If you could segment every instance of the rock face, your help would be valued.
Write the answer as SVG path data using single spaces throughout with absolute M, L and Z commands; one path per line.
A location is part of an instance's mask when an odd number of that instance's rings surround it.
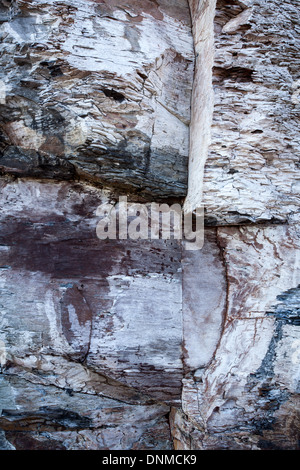
M 215 103 L 210 146 L 204 174 L 203 193 L 203 202 L 207 210 L 207 218 L 210 223 L 227 224 L 250 222 L 276 222 L 281 223 L 299 221 L 299 131 L 298 126 L 300 109 L 298 96 L 299 78 L 299 32 L 300 14 L 298 0 L 228 1 L 219 0 L 217 6 L 215 21 L 215 58 L 213 72 L 213 79 Z
M 299 266 L 299 130 L 297 124 L 299 116 L 298 84 L 299 78 L 299 12 L 296 2 L 221 1 L 217 2 L 214 23 L 215 50 L 212 76 L 214 95 L 214 107 L 209 142 L 207 121 L 202 120 L 201 101 L 195 101 L 191 125 L 191 136 L 194 128 L 204 129 L 201 137 L 204 147 L 191 144 L 190 184 L 186 206 L 189 211 L 204 202 L 207 225 L 216 226 L 206 230 L 206 241 L 201 252 L 183 256 L 184 274 L 183 278 L 184 360 L 186 374 L 183 383 L 182 410 L 173 409 L 170 420 L 176 449 L 299 449 L 299 443 Z M 196 27 L 211 26 L 209 7 L 191 2 Z M 211 61 L 211 52 L 207 54 L 203 41 L 199 50 L 200 60 Z M 199 89 L 204 72 L 198 72 L 194 89 Z M 208 103 L 206 113 L 212 107 Z
M 187 417 L 173 410 L 173 425 L 177 448 L 206 449 L 298 449 L 299 431 L 299 347 L 300 343 L 299 314 L 299 278 L 300 274 L 299 253 L 299 227 L 278 226 L 260 227 L 245 227 L 213 228 L 208 232 L 206 246 L 214 260 L 201 265 L 201 259 L 195 259 L 197 274 L 201 268 L 201 276 L 189 277 L 189 291 L 195 292 L 197 285 L 205 307 L 193 301 L 193 312 L 184 319 L 189 325 L 199 315 L 198 322 L 194 321 L 192 334 L 186 329 L 185 334 L 189 340 L 193 339 L 185 362 L 190 371 L 184 379 L 183 396 L 183 411 Z M 223 257 L 224 267 L 219 267 L 218 255 Z M 211 247 L 213 230 L 215 234 L 215 248 Z M 213 275 L 217 267 L 218 277 Z M 210 276 L 214 276 L 215 282 L 211 282 Z
M 164 449 L 299 449 L 300 436 L 299 395 L 300 364 L 299 133 L 297 122 L 299 111 L 299 14 L 296 1 L 219 0 L 125 1 L 0 1 L 1 66 L 0 85 L 0 449 Z M 205 227 L 203 249 L 190 251 L 182 239 L 126 239 L 118 229 L 116 238 L 109 235 L 115 226 L 114 209 L 121 195 L 135 202 L 182 202 L 186 214 L 205 204 Z M 108 222 L 108 239 L 100 239 L 98 229 L 104 206 Z
M 2 377 L 0 397 L 5 400 L 0 421 L 3 430 L 34 432 L 25 435 L 23 441 L 13 437 L 12 444 L 46 448 L 54 440 L 66 447 L 137 448 L 141 445 L 170 448 L 170 439 L 167 419 L 168 406 L 180 404 L 183 373 L 181 355 L 182 320 L 181 303 L 180 245 L 177 241 L 159 240 L 153 243 L 130 240 L 99 240 L 96 235 L 97 218 L 96 211 L 98 206 L 107 202 L 107 195 L 95 188 L 77 183 L 28 181 L 20 179 L 16 182 L 2 181 L 1 260 L 1 340 L 6 349 L 5 373 Z M 48 444 L 35 435 L 37 427 L 49 432 Z M 168 340 L 167 351 L 165 344 L 166 336 Z
M 194 66 L 193 42 L 187 1 L 174 1 L 171 6 L 166 0 L 137 2 L 85 1 L 21 1 L 3 2 L 1 20 L 2 62 L 0 78 L 5 95 L 5 102 L 1 112 L 2 150 L 0 165 L 4 171 L 18 175 L 72 179 L 76 173 L 103 182 L 165 197 L 181 197 L 185 195 L 187 186 L 188 142 L 191 92 Z

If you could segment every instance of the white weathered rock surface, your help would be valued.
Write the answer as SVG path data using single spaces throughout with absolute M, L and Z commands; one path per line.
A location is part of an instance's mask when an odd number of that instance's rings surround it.
M 106 1 L 4 0 L 0 2 L 1 65 L 0 78 L 0 211 L 0 449 L 277 449 L 299 449 L 300 318 L 299 165 L 299 11 L 296 0 L 217 0 L 189 0 L 180 0 Z M 97 207 L 104 202 L 115 202 L 124 193 L 135 200 L 185 198 L 186 213 L 205 203 L 206 217 L 205 243 L 201 251 L 187 251 L 181 241 L 99 240 L 96 235 Z
M 12 1 L 10 6 L 3 7 L 0 29 L 2 48 L 0 81 L 5 91 L 1 130 L 3 138 L 0 166 L 6 172 L 28 176 L 71 178 L 77 173 L 104 183 L 116 184 L 147 193 L 151 192 L 163 196 L 185 197 L 187 186 L 188 143 L 191 93 L 194 67 L 194 56 L 189 11 L 187 1 L 174 1 L 170 6 L 168 1 L 160 0 L 154 4 L 150 1 L 79 1 L 67 0 L 62 3 L 54 1 Z
M 219 333 L 218 341 L 214 340 L 215 348 L 199 334 L 198 350 L 193 343 L 190 349 L 193 360 L 202 351 L 198 366 L 201 367 L 183 381 L 183 410 L 187 418 L 173 411 L 173 435 L 178 442 L 178 448 L 207 449 L 222 449 L 297 448 L 300 422 L 296 410 L 300 403 L 299 392 L 300 366 L 299 358 L 300 334 L 299 306 L 300 298 L 300 247 L 299 228 L 283 226 L 264 227 L 216 228 L 216 237 L 224 260 L 223 283 L 227 284 L 226 306 L 223 315 L 222 328 L 212 330 Z M 208 277 L 204 275 L 194 277 L 192 283 L 198 282 L 200 291 L 205 288 Z M 217 288 L 211 290 L 209 302 L 220 297 L 222 290 L 222 281 Z M 203 316 L 203 305 L 194 302 L 194 317 Z M 220 308 L 210 309 L 210 316 L 219 322 Z M 208 335 L 211 331 L 211 320 L 206 327 Z M 211 272 L 212 262 L 206 269 Z M 219 277 L 223 269 L 218 269 Z
M 203 187 L 203 202 L 207 210 L 207 219 L 210 223 L 223 224 L 250 222 L 299 222 L 300 189 L 299 172 L 299 124 L 300 104 L 297 98 L 300 58 L 299 50 L 300 44 L 299 28 L 300 20 L 299 4 L 297 0 L 253 0 L 228 2 L 220 0 L 217 5 L 215 21 L 215 54 L 213 74 L 214 98 L 214 110 L 211 134 L 211 143 L 205 168 Z

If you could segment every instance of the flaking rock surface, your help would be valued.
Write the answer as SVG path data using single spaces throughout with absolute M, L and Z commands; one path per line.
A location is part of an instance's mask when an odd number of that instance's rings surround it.
M 188 141 L 191 93 L 194 65 L 193 43 L 188 5 L 186 1 L 126 1 L 119 2 L 103 1 L 19 1 L 1 2 L 0 19 L 1 55 L 0 93 L 1 143 L 0 166 L 2 171 L 18 175 L 72 179 L 78 173 L 91 179 L 165 197 L 184 197 L 187 188 Z
M 297 0 L 237 0 L 107 1 L 1 0 L 0 5 L 1 60 L 0 81 L 0 449 L 299 449 L 300 306 L 299 181 L 299 6 Z M 203 249 L 189 252 L 182 240 L 101 240 L 97 237 L 98 205 L 117 203 L 119 195 L 155 200 L 181 198 L 188 194 L 186 207 L 197 207 L 201 193 L 205 207 L 205 233 Z

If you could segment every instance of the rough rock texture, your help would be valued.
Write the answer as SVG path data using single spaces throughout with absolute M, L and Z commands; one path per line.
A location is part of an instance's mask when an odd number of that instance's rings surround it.
M 199 333 L 192 331 L 193 342 L 188 351 L 187 367 L 191 365 L 194 370 L 184 379 L 183 398 L 183 411 L 187 417 L 173 410 L 173 434 L 177 442 L 177 448 L 194 449 L 298 449 L 300 436 L 299 393 L 299 357 L 300 335 L 299 307 L 300 251 L 299 228 L 283 226 L 259 227 L 215 228 L 215 249 L 211 247 L 212 229 L 208 232 L 206 247 L 212 257 L 215 250 L 215 261 L 206 263 L 204 268 L 199 258 L 194 260 L 198 274 L 200 263 L 201 275 L 190 278 L 188 290 L 195 292 L 197 284 L 204 300 L 208 284 L 210 289 L 205 306 L 209 305 L 210 316 L 203 314 L 203 306 L 193 301 L 194 312 L 192 316 L 186 318 L 188 325 L 198 314 L 205 325 L 199 325 Z M 221 282 L 218 278 L 211 282 L 216 266 Z M 219 267 L 218 255 L 223 257 L 224 269 Z M 191 334 L 184 331 L 190 340 Z M 198 349 L 194 344 L 198 338 Z M 227 302 L 224 308 L 224 294 Z
M 193 103 L 191 128 L 204 126 L 203 138 L 204 148 L 191 144 L 190 184 L 186 207 L 189 211 L 204 203 L 207 225 L 215 225 L 215 229 L 206 229 L 206 241 L 200 253 L 183 254 L 184 370 L 182 410 L 173 409 L 170 418 L 175 449 L 299 449 L 300 436 L 299 393 L 300 364 L 299 295 L 299 126 L 299 13 L 298 2 L 219 0 L 216 5 L 215 24 L 215 48 L 213 73 L 214 107 L 208 106 L 212 114 L 212 126 L 208 137 L 209 126 L 202 121 L 201 100 Z M 210 27 L 209 7 L 199 1 L 197 21 Z M 196 74 L 194 87 L 199 88 Z M 212 60 L 209 52 L 208 63 Z
M 0 449 L 16 449 L 299 449 L 300 321 L 299 156 L 299 12 L 297 1 L 215 0 L 105 1 L 1 0 L 0 5 L 1 62 L 0 89 Z M 133 200 L 175 201 L 185 196 L 184 211 L 196 210 L 204 201 L 206 215 L 205 241 L 202 250 L 189 251 L 181 240 L 99 240 L 96 231 L 100 204 L 117 202 L 124 194 Z
M 213 81 L 215 101 L 210 146 L 204 174 L 203 193 L 203 202 L 207 211 L 207 219 L 209 223 L 226 224 L 249 222 L 274 222 L 299 221 L 300 188 L 299 175 L 299 127 L 300 105 L 297 92 L 299 87 L 300 43 L 299 27 L 300 21 L 299 1 L 295 0 L 242 0 L 218 0 L 215 21 L 215 56 L 213 72 Z
M 194 65 L 193 43 L 188 5 L 186 1 L 173 1 L 171 7 L 168 1 L 75 1 L 20 1 L 2 2 L 0 33 L 2 45 L 0 81 L 5 98 L 0 112 L 2 120 L 1 127 L 2 138 L 0 166 L 5 172 L 28 176 L 71 178 L 78 173 L 105 183 L 122 185 L 139 191 L 156 193 L 160 196 L 185 196 L 187 186 L 188 140 L 191 93 Z
M 0 425 L 4 431 L 33 432 L 20 438 L 13 437 L 11 443 L 18 445 L 34 445 L 36 430 L 49 432 L 49 439 L 68 440 L 63 446 L 123 448 L 140 446 L 166 448 L 171 445 L 167 420 L 168 404 L 180 404 L 182 372 L 181 349 L 182 324 L 181 303 L 180 245 L 174 241 L 157 240 L 152 242 L 99 240 L 96 235 L 96 226 L 99 219 L 96 215 L 98 205 L 107 201 L 107 195 L 88 185 L 20 180 L 1 182 L 2 214 L 0 234 L 1 266 L 1 340 L 6 349 L 5 371 L 1 378 L 0 391 L 2 414 Z M 37 438 L 36 448 L 49 446 Z M 164 338 L 169 338 L 167 351 Z

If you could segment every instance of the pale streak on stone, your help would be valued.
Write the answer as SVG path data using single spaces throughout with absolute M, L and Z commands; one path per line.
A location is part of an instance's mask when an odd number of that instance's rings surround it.
M 53 342 L 54 349 L 58 351 L 62 351 L 67 348 L 67 343 L 63 336 L 58 324 L 58 319 L 57 314 L 54 303 L 53 294 L 49 289 L 45 296 L 45 303 L 43 306 L 39 304 L 37 306 L 41 314 L 45 313 L 48 320 L 49 330 L 50 335 Z
M 2 159 L 4 172 L 22 175 L 44 176 L 38 153 L 42 154 L 49 172 L 56 177 L 60 167 L 66 179 L 74 178 L 74 172 L 83 177 L 115 184 L 123 183 L 135 190 L 141 188 L 148 194 L 162 194 L 165 186 L 165 196 L 184 197 L 187 189 L 188 139 L 190 115 L 190 101 L 194 64 L 194 55 L 190 21 L 187 2 L 178 2 L 179 19 L 165 0 L 154 6 L 147 0 L 140 4 L 139 14 L 132 14 L 137 8 L 135 2 L 129 3 L 125 10 L 115 4 L 67 0 L 59 6 L 56 1 L 20 1 L 16 2 L 21 14 L 13 14 L 1 23 L 0 30 L 5 38 L 3 64 L 7 106 L 16 111 L 11 120 L 7 112 L 9 146 L 5 150 L 6 157 Z M 20 124 L 20 115 L 24 115 L 25 125 Z M 37 151 L 25 154 L 21 154 L 24 149 Z M 53 165 L 54 155 L 61 160 Z M 20 147 L 19 151 L 12 149 L 13 144 Z M 19 48 L 28 51 L 21 55 Z M 156 10 L 159 17 L 150 13 Z M 29 66 L 25 70 L 23 62 Z
M 43 134 L 36 131 L 28 127 L 21 121 L 17 121 L 6 125 L 5 129 L 11 140 L 14 145 L 21 146 L 26 149 L 34 149 L 38 150 L 41 145 L 45 142 L 46 138 Z

